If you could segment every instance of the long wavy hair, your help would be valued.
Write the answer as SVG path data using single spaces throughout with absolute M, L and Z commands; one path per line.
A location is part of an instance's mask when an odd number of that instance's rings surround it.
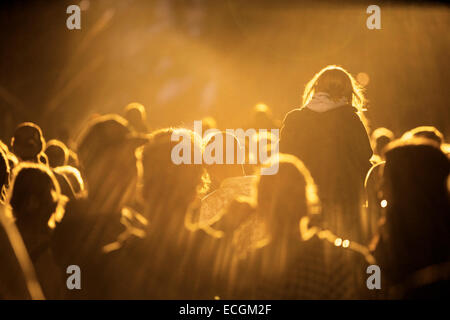
M 342 67 L 335 65 L 328 65 L 313 76 L 314 77 L 306 84 L 302 98 L 302 107 L 306 106 L 311 100 L 315 92 L 318 91 L 329 93 L 331 99 L 337 100 L 345 96 L 349 102 L 357 109 L 360 116 L 364 110 L 365 112 L 366 99 L 364 95 L 364 89 L 350 73 Z

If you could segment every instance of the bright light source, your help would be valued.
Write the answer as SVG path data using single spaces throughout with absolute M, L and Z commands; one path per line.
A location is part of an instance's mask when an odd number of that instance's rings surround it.
M 342 242 L 342 239 L 340 238 L 336 238 L 335 243 L 334 241 L 335 246 L 341 246 Z

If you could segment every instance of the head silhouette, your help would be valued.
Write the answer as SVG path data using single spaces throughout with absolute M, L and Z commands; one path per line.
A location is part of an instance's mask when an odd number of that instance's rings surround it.
M 13 178 L 8 195 L 8 199 L 18 226 L 28 230 L 33 230 L 39 233 L 45 233 L 63 218 L 64 210 L 64 198 L 61 194 L 59 185 L 50 169 L 45 165 L 27 162 L 21 162 L 13 171 Z
M 447 158 L 441 150 L 436 142 L 425 138 L 413 138 L 406 140 L 401 139 L 395 141 L 388 145 L 385 152 L 386 162 L 384 170 L 384 194 L 389 206 L 395 206 L 415 208 L 431 205 L 436 201 L 447 197 L 446 183 L 449 172 L 449 163 Z M 431 215 L 431 213 L 423 213 L 427 215 Z
M 343 68 L 335 65 L 329 65 L 317 73 L 306 85 L 303 95 L 303 106 L 306 106 L 312 98 L 315 93 L 320 92 L 327 93 L 332 100 L 337 101 L 344 98 L 359 111 L 363 111 L 365 102 L 362 88 L 351 74 Z
M 147 116 L 146 111 L 143 105 L 139 103 L 129 103 L 125 108 L 124 117 L 135 131 L 145 133 L 147 132 L 147 125 L 146 127 Z
M 406 140 L 410 139 L 414 137 L 420 137 L 432 140 L 439 144 L 440 145 L 444 142 L 444 138 L 442 133 L 434 127 L 432 126 L 419 126 L 404 133 L 402 137 L 402 139 Z
M 394 135 L 391 130 L 381 127 L 376 129 L 372 132 L 371 138 L 372 146 L 375 152 L 375 154 L 380 155 L 382 154 L 382 151 L 387 144 L 394 140 Z
M 12 151 L 20 160 L 24 161 L 39 162 L 39 156 L 45 147 L 45 140 L 44 140 L 41 128 L 35 124 L 31 122 L 20 123 L 16 129 L 13 137 L 11 141 L 11 145 Z
M 45 155 L 46 153 L 48 160 L 48 165 L 53 168 L 66 165 L 68 161 L 69 153 L 69 151 L 66 145 L 62 142 L 58 140 L 54 139 L 51 140 L 46 143 Z
M 85 180 L 89 198 L 97 210 L 104 211 L 117 210 L 121 203 L 127 201 L 133 190 L 136 176 L 135 156 L 134 155 L 135 149 L 140 145 L 145 142 L 146 139 L 135 137 L 132 132 L 128 127 L 127 121 L 118 115 L 106 115 L 97 117 L 89 122 L 83 131 L 79 140 L 77 150 L 82 171 L 83 176 Z

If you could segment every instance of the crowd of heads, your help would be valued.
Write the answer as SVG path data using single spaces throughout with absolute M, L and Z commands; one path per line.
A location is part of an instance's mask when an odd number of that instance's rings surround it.
M 214 118 L 204 117 L 204 129 L 218 128 L 215 133 L 202 138 L 188 128 L 176 127 L 149 130 L 145 107 L 138 103 L 127 104 L 122 115 L 112 114 L 92 117 L 69 146 L 57 139 L 46 140 L 41 128 L 29 121 L 18 125 L 9 144 L 2 142 L 0 152 L 1 213 L 17 227 L 44 295 L 49 298 L 189 298 L 212 299 L 216 298 L 328 299 L 433 297 L 448 289 L 448 278 L 428 275 L 449 274 L 450 237 L 449 198 L 449 148 L 442 133 L 432 126 L 417 127 L 397 137 L 387 128 L 370 129 L 364 114 L 365 100 L 362 88 L 345 68 L 330 66 L 318 72 L 306 86 L 301 107 L 289 112 L 282 122 L 275 119 L 268 105 L 258 103 L 253 110 L 253 123 L 260 128 L 281 128 L 280 155 L 268 161 L 279 161 L 279 171 L 273 175 L 260 175 L 260 166 L 247 167 L 242 164 L 174 164 L 170 153 L 177 143 L 171 138 L 174 133 L 190 135 L 190 152 L 203 152 L 220 135 L 224 142 L 231 134 L 219 129 Z M 82 271 L 83 287 L 79 291 L 66 289 L 65 272 L 68 265 L 79 265 Z M 372 264 L 381 265 L 383 281 L 380 291 L 369 290 L 366 284 L 366 267 Z M 0 287 L 0 298 L 35 297 L 32 292 L 9 287 L 15 281 L 5 281 Z M 9 247 L 16 248 L 13 239 L 7 231 L 9 242 L 0 236 L 0 256 L 5 255 Z M 241 148 L 237 137 L 232 135 L 233 148 Z M 414 282 L 418 275 L 429 282 Z M 2 271 L 0 279 L 13 276 Z M 31 281 L 25 272 L 24 283 Z

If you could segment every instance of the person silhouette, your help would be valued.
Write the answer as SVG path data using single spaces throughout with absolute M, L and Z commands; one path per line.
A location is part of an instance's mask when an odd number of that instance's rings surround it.
M 37 163 L 41 162 L 45 163 L 46 158 L 43 154 L 43 150 L 45 149 L 45 141 L 42 132 L 41 128 L 37 125 L 31 122 L 25 122 L 18 125 L 11 140 L 11 149 L 14 154 L 18 157 L 20 161 L 28 161 Z
M 285 116 L 280 136 L 280 152 L 294 155 L 303 161 L 310 171 L 318 186 L 319 194 L 323 204 L 323 218 L 326 227 L 343 236 L 361 242 L 361 214 L 363 199 L 363 185 L 365 176 L 370 166 L 372 151 L 369 139 L 364 124 L 363 112 L 365 100 L 362 89 L 350 73 L 341 67 L 333 66 L 328 66 L 315 75 L 306 86 L 303 96 L 303 104 L 301 108 L 293 110 Z
M 56 139 L 52 139 L 52 140 L 47 141 L 44 153 L 47 155 L 48 161 L 48 165 L 52 168 L 53 168 L 66 165 L 68 162 L 69 155 L 69 151 L 66 145 L 62 142 Z
M 209 236 L 199 231 L 192 232 L 185 226 L 185 215 L 191 203 L 208 189 L 205 170 L 201 164 L 175 164 L 171 158 L 171 152 L 178 142 L 171 140 L 172 134 L 181 135 L 188 139 L 180 143 L 190 145 L 190 152 L 193 157 L 195 147 L 201 153 L 201 139 L 191 130 L 180 128 L 164 128 L 151 133 L 148 142 L 137 150 L 138 183 L 137 198 L 141 208 L 140 224 L 133 224 L 134 233 L 129 233 L 127 238 L 118 239 L 115 243 L 116 250 L 109 250 L 112 246 L 107 246 L 108 251 L 107 255 L 108 263 L 103 271 L 108 279 L 112 279 L 120 275 L 126 280 L 119 282 L 108 281 L 108 295 L 113 298 L 163 299 L 178 298 L 206 298 L 198 286 L 208 274 L 203 267 L 211 264 L 200 248 L 200 244 Z
M 352 246 L 351 241 L 336 236 L 328 230 L 310 232 L 304 230 L 304 223 L 310 231 L 316 229 L 314 220 L 318 220 L 320 213 L 320 201 L 316 192 L 316 187 L 310 173 L 301 161 L 293 155 L 280 154 L 279 172 L 274 175 L 264 175 L 259 178 L 256 213 L 254 222 L 236 232 L 235 243 L 246 243 L 245 239 L 250 238 L 251 242 L 247 255 L 236 272 L 240 274 L 237 281 L 237 294 L 239 298 L 252 299 L 346 299 L 363 297 L 363 277 L 367 263 L 364 256 L 357 251 L 351 250 Z
M 82 130 L 77 140 L 77 152 L 79 157 L 81 173 L 87 193 L 87 197 L 76 197 L 67 204 L 65 218 L 56 227 L 52 241 L 52 247 L 58 262 L 63 267 L 74 263 L 84 270 L 84 276 L 86 283 L 83 290 L 77 292 L 73 291 L 69 292 L 71 298 L 99 298 L 102 287 L 101 277 L 103 265 L 103 247 L 115 240 L 118 235 L 123 232 L 125 228 L 121 221 L 122 208 L 132 201 L 136 185 L 137 172 L 136 167 L 135 149 L 147 141 L 145 137 L 137 137 L 128 126 L 128 122 L 120 116 L 113 114 L 109 114 L 92 118 Z M 63 177 L 68 173 L 57 170 Z
M 416 137 L 407 140 L 401 139 L 394 141 L 387 146 L 385 151 L 386 163 L 384 167 L 382 192 L 385 203 L 385 214 L 374 253 L 388 283 L 390 296 L 394 298 L 436 298 L 441 297 L 449 291 L 450 257 L 450 222 L 448 213 L 450 212 L 449 196 L 447 185 L 450 169 L 449 160 L 439 147 L 438 143 L 430 139 L 421 137 Z
M 59 185 L 52 171 L 46 166 L 42 164 L 27 162 L 21 162 L 13 171 L 13 178 L 8 194 L 8 203 L 11 207 L 12 211 L 17 227 L 20 232 L 31 259 L 35 267 L 38 278 L 42 285 L 45 296 L 51 299 L 62 298 L 64 289 L 63 274 L 62 270 L 58 267 L 54 259 L 50 244 L 53 230 L 57 223 L 61 221 L 64 215 L 64 206 L 67 200 L 61 193 Z

